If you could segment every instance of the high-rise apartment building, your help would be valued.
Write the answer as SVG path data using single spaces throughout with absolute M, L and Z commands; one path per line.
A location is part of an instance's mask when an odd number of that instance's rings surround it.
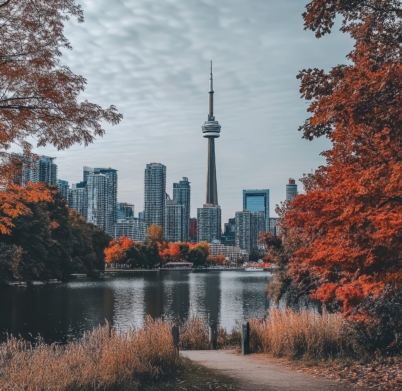
M 289 179 L 288 183 L 286 186 L 286 199 L 291 201 L 296 197 L 297 193 L 297 185 L 294 179 L 290 178 Z
M 80 215 L 86 219 L 88 214 L 88 198 L 87 193 L 86 182 L 81 182 L 76 184 L 72 184 L 72 188 L 69 190 L 68 201 L 68 206 L 72 209 L 77 210 Z
M 184 241 L 188 240 L 190 227 L 189 228 L 190 216 L 190 211 L 191 203 L 190 205 L 191 195 L 191 190 L 190 183 L 187 177 L 183 177 L 183 180 L 178 183 L 173 183 L 173 200 L 178 202 L 177 203 L 185 206 L 184 226 L 183 239 Z
M 235 244 L 244 250 L 250 253 L 251 251 L 256 250 L 260 247 L 259 242 L 259 237 L 260 233 L 265 232 L 266 226 L 265 216 L 263 212 L 252 212 L 245 210 L 241 212 L 236 212 L 235 217 Z
M 108 187 L 107 184 L 107 178 L 105 175 L 92 173 L 87 176 L 86 186 L 87 194 L 87 222 L 93 224 L 107 232 L 110 227 L 108 227 L 107 210 L 107 199 L 108 201 L 107 192 Z
M 265 224 L 266 222 L 265 232 L 269 231 L 269 189 L 261 189 L 259 190 L 243 190 L 243 209 L 252 212 L 263 212 L 265 217 Z
M 251 246 L 251 212 L 246 210 L 235 213 L 235 224 L 236 228 L 235 237 L 235 245 L 246 251 L 250 254 Z
M 155 224 L 164 228 L 165 226 L 166 192 L 166 166 L 159 163 L 151 163 L 146 165 L 144 176 L 144 218 L 147 228 L 153 224 Z
M 188 236 L 187 230 L 188 226 L 187 221 L 187 214 L 186 205 L 179 204 L 176 200 L 166 200 L 166 213 L 164 235 L 165 239 L 172 242 L 184 241 L 187 240 Z
M 105 230 L 105 232 L 112 236 L 114 231 L 114 225 L 117 221 L 117 170 L 110 168 L 93 168 L 84 166 L 83 171 L 83 176 L 84 180 L 87 184 L 88 206 L 88 222 L 90 222 Z M 103 176 L 105 180 L 101 178 L 97 179 L 91 178 L 95 176 Z M 99 190 L 96 190 L 96 186 L 100 186 Z M 91 222 L 95 219 L 98 223 Z M 101 194 L 104 199 L 99 198 Z M 94 201 L 96 197 L 96 202 Z
M 210 243 L 214 240 L 220 240 L 221 234 L 221 211 L 220 206 L 216 205 L 208 204 L 204 204 L 202 208 L 197 208 L 197 242 L 201 242 L 205 241 Z
M 68 181 L 66 181 L 58 179 L 57 182 L 57 184 L 58 190 L 61 196 L 67 201 L 68 201 L 69 189 L 69 185 Z
M 16 153 L 11 155 L 18 159 L 21 161 L 21 165 L 20 172 L 17 174 L 18 178 L 17 182 L 24 186 L 28 181 L 33 183 L 37 183 L 44 182 L 50 185 L 57 186 L 57 166 L 53 161 L 57 158 L 46 156 L 41 156 L 34 160 L 24 157 L 22 154 Z
M 39 166 L 39 182 L 43 182 L 56 186 L 57 184 L 57 165 L 53 161 L 57 158 L 45 156 L 41 156 L 38 162 L 37 163 Z

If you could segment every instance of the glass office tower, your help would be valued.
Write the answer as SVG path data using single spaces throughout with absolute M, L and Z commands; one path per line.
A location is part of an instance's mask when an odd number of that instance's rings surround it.
M 266 224 L 265 231 L 268 232 L 269 230 L 269 189 L 262 189 L 258 190 L 243 190 L 243 209 L 252 212 L 263 212 L 265 216 L 265 226 Z

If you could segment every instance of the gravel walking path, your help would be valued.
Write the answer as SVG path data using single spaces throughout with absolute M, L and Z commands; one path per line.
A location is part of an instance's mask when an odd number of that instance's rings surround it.
M 340 382 L 336 382 L 321 378 L 317 378 L 309 374 L 297 372 L 286 367 L 275 363 L 270 359 L 265 356 L 257 354 L 242 356 L 235 353 L 235 351 L 221 350 L 214 351 L 210 350 L 202 351 L 182 351 L 181 355 L 199 364 L 233 378 L 238 380 L 239 386 L 246 391 L 346 391 L 359 389 L 364 391 L 365 388 L 351 386 Z

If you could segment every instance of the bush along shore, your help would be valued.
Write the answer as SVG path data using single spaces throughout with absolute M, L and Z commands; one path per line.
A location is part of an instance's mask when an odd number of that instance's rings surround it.
M 176 378 L 186 367 L 180 359 L 177 350 L 173 345 L 172 322 L 148 317 L 143 327 L 119 332 L 107 325 L 86 333 L 81 339 L 65 345 L 46 344 L 40 339 L 34 344 L 10 336 L 6 342 L 0 344 L 0 390 L 23 390 L 36 391 L 49 389 L 58 391 L 81 390 L 136 390 L 140 386 Z M 389 370 L 396 374 L 401 361 L 377 356 L 373 359 L 364 348 L 357 343 L 358 339 L 350 330 L 346 321 L 341 315 L 325 313 L 321 314 L 309 311 L 301 311 L 270 309 L 265 319 L 250 320 L 250 343 L 252 352 L 268 354 L 272 357 L 285 358 L 295 361 L 305 370 L 333 378 L 343 378 L 355 383 L 377 385 L 374 366 L 374 362 L 381 366 L 382 386 Z M 180 326 L 180 350 L 211 349 L 208 334 L 208 322 L 199 318 L 190 318 Z M 241 337 L 240 324 L 232 330 L 218 329 L 217 349 L 240 349 Z

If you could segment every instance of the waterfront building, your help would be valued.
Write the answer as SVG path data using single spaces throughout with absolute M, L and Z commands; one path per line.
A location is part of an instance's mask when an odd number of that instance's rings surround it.
M 263 249 L 264 245 L 259 244 L 260 234 L 266 232 L 266 226 L 267 226 L 264 212 L 252 212 L 251 214 L 250 241 L 251 239 L 250 247 L 250 251 L 254 250 Z
M 289 178 L 288 184 L 286 186 L 286 199 L 291 201 L 296 197 L 297 193 L 297 185 L 294 179 L 293 178 Z
M 164 228 L 165 228 L 166 190 L 166 166 L 160 163 L 151 163 L 146 165 L 146 168 L 144 174 L 144 219 L 148 229 L 153 223 Z
M 58 178 L 57 183 L 58 190 L 61 196 L 67 201 L 68 201 L 69 189 L 69 185 L 68 181 L 66 181 L 59 179 Z
M 220 240 L 221 234 L 221 211 L 220 206 L 216 205 L 208 204 L 204 204 L 202 208 L 197 208 L 197 242 L 201 242 L 205 241 L 210 243 L 214 240 Z
M 146 235 L 146 229 L 145 222 L 138 218 L 130 217 L 132 218 L 118 219 L 114 227 L 113 237 L 117 241 L 122 235 L 132 240 L 137 242 L 141 242 L 145 241 Z
M 144 220 L 144 211 L 142 211 L 138 213 L 138 217 L 140 220 Z
M 167 241 L 174 242 L 183 241 L 187 240 L 188 236 L 187 232 L 188 224 L 186 223 L 187 215 L 186 205 L 179 204 L 176 200 L 166 200 L 166 212 L 165 223 L 164 236 Z
M 256 190 L 243 190 L 243 209 L 252 212 L 263 212 L 264 214 L 266 226 L 265 227 L 265 232 L 269 232 L 269 189 L 258 189 Z
M 236 231 L 235 218 L 230 218 L 227 223 L 224 224 L 224 232 L 222 236 L 221 237 L 221 242 L 223 245 L 230 246 L 235 246 L 235 235 Z
M 86 219 L 87 219 L 88 203 L 88 198 L 87 193 L 86 182 L 81 182 L 76 184 L 72 184 L 72 188 L 68 191 L 68 206 L 72 209 L 77 210 L 80 215 Z
M 190 199 L 191 201 L 191 190 L 190 183 L 187 177 L 183 177 L 183 180 L 178 183 L 173 183 L 173 200 L 177 201 L 178 205 L 185 205 L 184 228 L 183 239 L 181 240 L 187 241 L 189 237 L 190 208 L 191 206 Z
M 190 240 L 194 242 L 197 240 L 197 219 L 195 218 L 190 218 L 190 233 L 189 231 Z
M 223 244 L 218 241 L 214 241 L 209 244 L 210 255 L 214 257 L 220 255 L 225 256 L 226 260 L 231 263 L 235 263 L 248 261 L 249 254 L 244 250 L 243 250 L 238 246 L 227 246 Z
M 235 223 L 235 240 L 236 246 L 238 246 L 249 253 L 254 250 L 261 249 L 263 246 L 259 244 L 259 234 L 265 232 L 266 226 L 265 216 L 264 212 L 252 212 L 245 210 L 241 212 L 236 212 Z
M 219 240 L 221 236 L 221 210 L 218 202 L 217 179 L 216 172 L 215 149 L 215 139 L 220 137 L 221 126 L 218 121 L 215 121 L 213 99 L 214 95 L 213 84 L 212 61 L 211 62 L 211 66 L 209 86 L 209 110 L 207 119 L 202 127 L 203 137 L 208 139 L 207 179 L 206 188 L 206 202 L 203 207 L 197 209 L 197 242 L 206 241 L 210 243 L 214 240 Z
M 251 226 L 251 212 L 246 210 L 239 212 L 241 211 L 235 213 L 235 244 L 241 248 L 241 249 L 245 250 L 250 253 L 251 247 L 251 234 L 250 230 Z
M 107 179 L 106 175 L 92 173 L 87 176 L 86 188 L 87 190 L 87 222 L 95 225 L 103 230 L 108 233 L 108 228 L 107 209 L 107 190 L 108 188 L 107 183 Z
M 134 218 L 134 205 L 132 204 L 120 202 L 116 203 L 116 216 L 117 220 L 125 219 L 130 218 Z

